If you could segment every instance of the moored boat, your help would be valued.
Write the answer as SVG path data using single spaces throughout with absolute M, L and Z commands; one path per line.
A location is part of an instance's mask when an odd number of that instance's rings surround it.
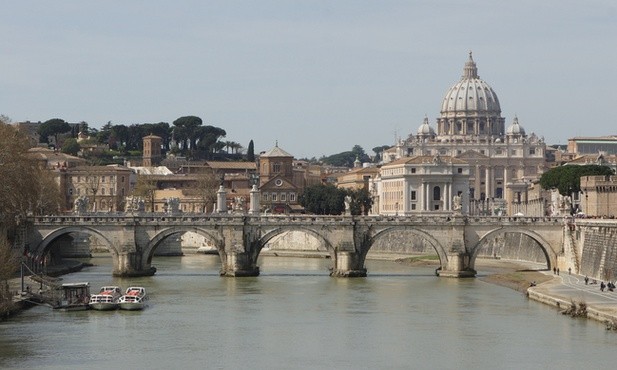
M 88 282 L 83 282 L 79 283 L 68 283 L 62 284 L 62 296 L 59 302 L 52 308 L 66 311 L 74 311 L 87 310 L 89 307 L 90 294 Z
M 119 301 L 119 305 L 121 309 L 126 310 L 140 310 L 144 308 L 146 299 L 147 299 L 145 288 L 141 287 L 129 287 L 126 291 L 124 295 L 120 297 Z
M 98 294 L 91 296 L 89 303 L 90 308 L 97 310 L 112 310 L 118 308 L 118 301 L 122 294 L 121 289 L 116 286 L 105 286 L 100 289 Z

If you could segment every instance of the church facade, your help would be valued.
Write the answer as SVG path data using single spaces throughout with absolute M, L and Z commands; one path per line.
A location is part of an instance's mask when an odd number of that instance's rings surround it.
M 441 103 L 440 115 L 436 122 L 436 131 L 431 125 L 428 118 L 406 139 L 399 140 L 394 146 L 383 153 L 384 164 L 407 157 L 420 156 L 431 156 L 452 157 L 466 162 L 469 166 L 469 183 L 467 195 L 471 205 L 470 212 L 474 213 L 474 207 L 493 213 L 493 204 L 505 206 L 506 192 L 509 185 L 530 183 L 539 178 L 546 168 L 546 145 L 543 139 L 533 134 L 528 135 L 516 117 L 506 127 L 506 120 L 501 114 L 501 106 L 496 93 L 486 82 L 479 77 L 477 67 L 470 51 L 469 58 L 464 66 L 462 78 L 447 91 Z

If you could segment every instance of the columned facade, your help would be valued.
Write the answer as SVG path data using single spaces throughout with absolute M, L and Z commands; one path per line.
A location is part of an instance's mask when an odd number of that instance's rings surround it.
M 404 158 L 387 164 L 382 167 L 380 176 L 375 182 L 379 195 L 379 214 L 390 215 L 403 215 L 430 212 L 466 212 L 466 207 L 468 196 L 469 167 L 465 162 L 452 157 L 428 156 L 415 156 L 417 157 Z

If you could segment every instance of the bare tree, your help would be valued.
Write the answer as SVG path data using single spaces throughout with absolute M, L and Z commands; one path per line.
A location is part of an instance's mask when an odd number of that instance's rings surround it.
M 7 281 L 13 277 L 19 266 L 19 255 L 11 247 L 5 238 L 0 238 L 0 314 L 4 315 L 12 309 L 13 305 L 12 295 Z
M 135 187 L 131 195 L 142 197 L 150 209 L 150 212 L 154 212 L 155 192 L 157 189 L 156 181 L 148 178 L 148 176 L 140 175 L 137 180 Z

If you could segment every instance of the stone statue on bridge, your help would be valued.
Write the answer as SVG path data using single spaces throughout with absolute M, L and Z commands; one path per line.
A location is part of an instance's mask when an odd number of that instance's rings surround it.
M 454 195 L 452 201 L 452 210 L 458 213 L 461 213 L 462 209 L 462 207 L 461 196 L 457 194 L 458 195 Z
M 240 196 L 235 196 L 232 205 L 232 212 L 237 213 L 244 213 L 246 209 L 245 205 L 246 201 L 244 197 Z
M 80 196 L 75 200 L 74 207 L 74 213 L 79 214 L 77 215 L 84 214 L 88 211 L 89 202 L 89 198 L 85 196 Z
M 167 213 L 170 214 L 176 214 L 180 212 L 180 199 L 176 197 L 171 197 L 166 200 L 166 205 Z
M 346 195 L 344 199 L 345 211 L 345 215 L 349 216 L 350 214 L 351 216 L 351 204 L 352 200 L 351 196 L 347 195 Z
M 141 213 L 145 212 L 145 202 L 143 198 L 135 196 L 128 196 L 127 198 L 126 196 L 126 201 L 125 212 L 130 213 Z

